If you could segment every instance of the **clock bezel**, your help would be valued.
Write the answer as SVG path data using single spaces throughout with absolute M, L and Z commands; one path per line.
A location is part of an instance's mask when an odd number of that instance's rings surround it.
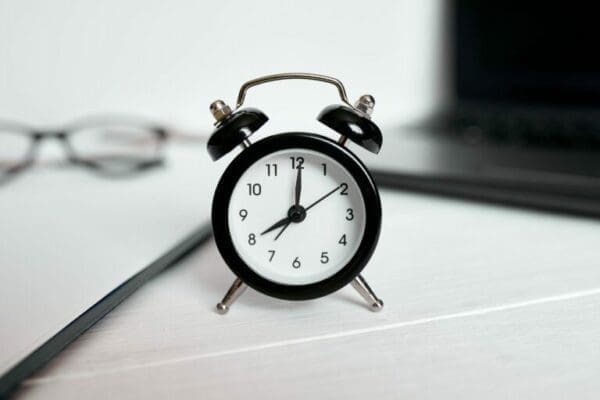
M 253 144 L 237 156 L 225 170 L 218 184 L 213 198 L 212 213 L 213 232 L 218 250 L 231 271 L 252 288 L 269 296 L 287 300 L 307 300 L 325 296 L 338 290 L 350 283 L 362 270 L 370 259 L 378 242 L 381 225 L 381 205 L 378 191 L 373 179 L 364 165 L 352 152 L 326 137 L 306 132 L 291 132 L 272 135 Z M 254 272 L 239 255 L 232 241 L 228 220 L 229 207 L 232 193 L 243 173 L 258 160 L 272 153 L 289 149 L 299 149 L 312 150 L 330 157 L 339 163 L 353 176 L 361 190 L 366 212 L 363 238 L 355 253 L 346 265 L 333 275 L 323 280 L 303 285 L 291 285 L 274 282 Z

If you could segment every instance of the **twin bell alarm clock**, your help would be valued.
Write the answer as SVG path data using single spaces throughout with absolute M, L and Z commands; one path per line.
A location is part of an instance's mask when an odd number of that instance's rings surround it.
M 234 111 L 220 99 L 212 103 L 209 108 L 217 123 L 207 145 L 208 152 L 215 161 L 238 147 L 242 149 L 223 173 L 215 192 L 212 207 L 212 224 L 216 245 L 226 264 L 237 277 L 217 307 L 218 312 L 224 315 L 247 286 L 272 297 L 289 300 L 308 300 L 328 295 L 350 283 L 375 311 L 382 309 L 383 303 L 373 292 L 361 274 L 374 251 L 379 237 L 382 215 L 379 194 L 373 179 L 360 159 L 345 146 L 348 140 L 373 153 L 378 153 L 382 145 L 382 132 L 370 118 L 375 102 L 371 95 L 362 95 L 354 105 L 349 104 L 343 84 L 335 78 L 310 73 L 286 73 L 265 76 L 246 82 L 241 86 Z M 316 119 L 340 135 L 337 142 L 323 135 L 298 131 L 275 134 L 253 143 L 252 136 L 269 118 L 257 108 L 242 107 L 248 89 L 261 84 L 285 79 L 306 79 L 331 84 L 337 88 L 342 103 L 326 106 Z

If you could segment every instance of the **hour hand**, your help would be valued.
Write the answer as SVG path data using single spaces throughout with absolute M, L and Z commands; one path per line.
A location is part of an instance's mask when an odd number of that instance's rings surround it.
M 290 217 L 286 217 L 282 219 L 281 219 L 261 233 L 261 235 L 263 235 L 272 231 L 287 224 L 292 221 L 291 220 Z

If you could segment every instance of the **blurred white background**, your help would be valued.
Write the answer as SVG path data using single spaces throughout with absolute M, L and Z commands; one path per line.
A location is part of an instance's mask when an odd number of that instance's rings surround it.
M 304 71 L 328 74 L 343 80 L 352 101 L 365 92 L 375 95 L 377 102 L 375 119 L 385 128 L 421 115 L 438 102 L 439 51 L 436 46 L 440 33 L 439 22 L 441 1 L 301 1 L 224 2 L 139 0 L 79 1 L 3 0 L 0 5 L 0 116 L 43 125 L 62 123 L 75 117 L 98 112 L 129 112 L 155 117 L 163 121 L 210 131 L 212 121 L 207 105 L 218 97 L 232 103 L 242 82 L 260 75 L 288 71 Z M 246 104 L 260 107 L 271 116 L 271 129 L 290 129 L 289 119 L 297 121 L 297 129 L 317 127 L 314 116 L 326 105 L 337 101 L 336 90 L 314 83 L 292 82 L 251 90 Z

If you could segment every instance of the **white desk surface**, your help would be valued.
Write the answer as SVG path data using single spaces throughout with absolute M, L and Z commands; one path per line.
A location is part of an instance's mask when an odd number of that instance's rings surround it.
M 139 175 L 109 179 L 81 168 L 40 160 L 48 165 L 34 167 L 0 188 L 0 374 L 4 374 L 110 292 L 163 255 L 209 219 L 211 192 L 218 171 L 204 151 L 204 145 L 168 145 L 165 166 Z
M 153 280 L 91 329 L 19 390 L 18 398 L 116 398 L 289 399 L 326 398 L 362 399 L 437 398 L 596 398 L 600 389 L 600 271 L 597 250 L 600 244 L 600 225 L 596 221 L 411 194 L 383 191 L 384 220 L 380 246 L 363 274 L 386 304 L 382 313 L 370 313 L 350 286 L 326 298 L 298 303 L 275 300 L 248 289 L 225 317 L 214 313 L 214 307 L 234 278 L 220 258 L 213 243 Z

